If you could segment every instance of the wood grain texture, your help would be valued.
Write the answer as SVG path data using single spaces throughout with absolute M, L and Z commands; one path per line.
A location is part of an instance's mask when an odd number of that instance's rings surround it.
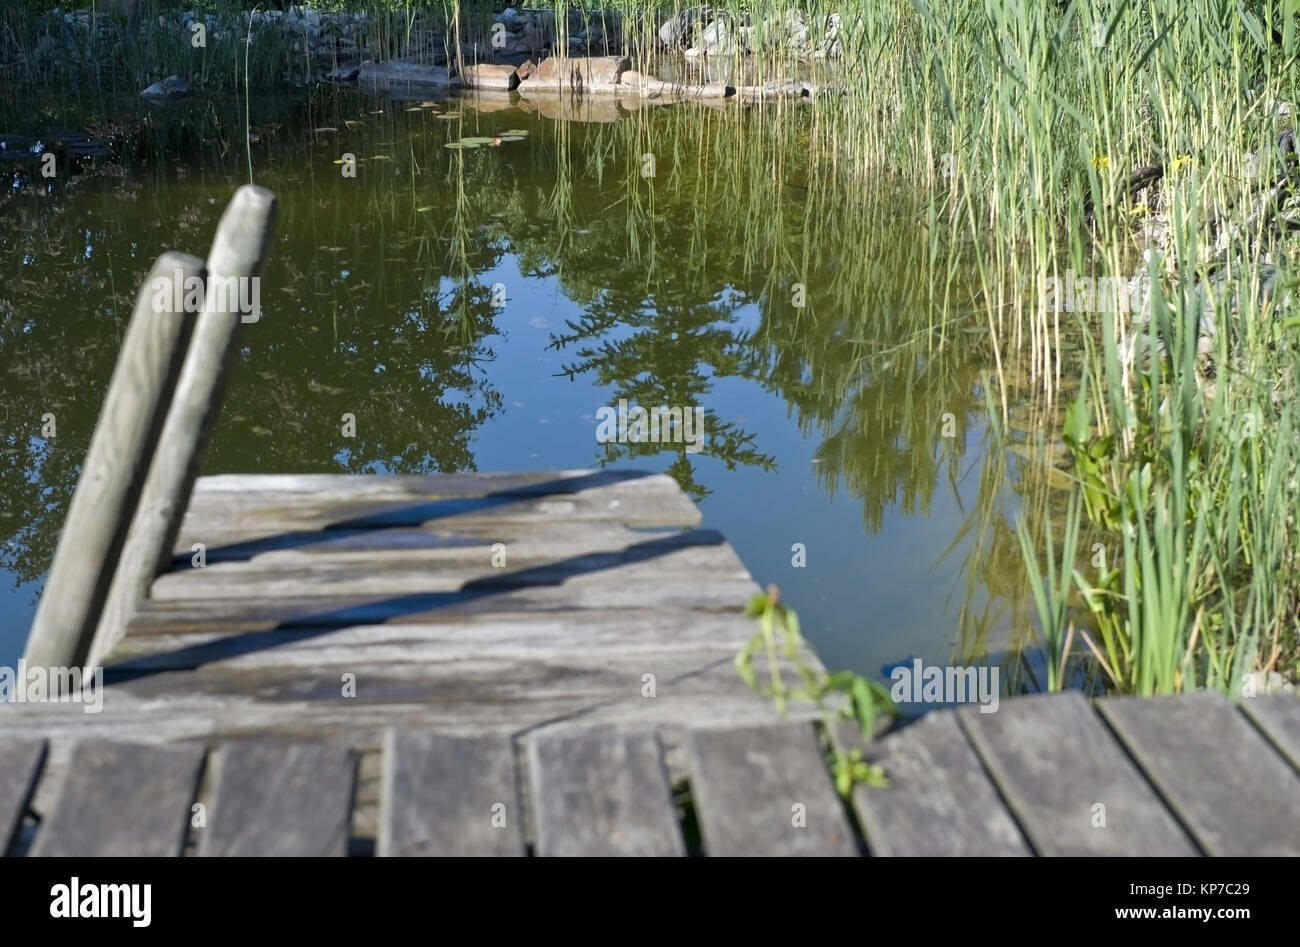
M 516 569 L 593 553 L 620 551 L 636 543 L 680 535 L 679 529 L 635 529 L 607 520 L 549 522 L 542 528 L 532 522 L 472 520 L 449 525 L 436 522 L 414 526 L 348 527 L 281 533 L 247 543 L 206 543 L 204 553 L 208 567 L 223 562 L 301 563 L 306 562 L 359 562 L 400 558 L 409 563 L 418 562 L 432 566 L 477 564 Z M 193 568 L 194 550 L 185 544 L 173 558 L 171 571 Z M 209 518 L 203 528 L 224 531 L 227 524 Z M 499 566 L 498 542 L 505 553 L 505 563 Z
M 0 857 L 6 855 L 15 843 L 46 754 L 46 741 L 0 740 Z
M 1300 855 L 1300 775 L 1226 699 L 1216 692 L 1201 692 L 1168 697 L 1140 698 L 1112 698 L 1099 702 L 1099 709 L 1168 804 L 1208 855 Z
M 543 531 L 566 535 L 582 524 L 596 530 L 614 527 L 692 526 L 699 522 L 699 511 L 668 476 L 621 471 L 565 471 L 551 474 L 513 475 L 454 475 L 433 477 L 302 475 L 202 478 L 173 543 L 173 552 L 188 559 L 194 544 L 202 543 L 214 561 L 244 558 L 275 549 L 291 550 L 347 534 L 369 534 L 370 539 L 419 527 L 469 534 L 502 542 Z
M 518 588 L 484 588 L 446 592 L 351 595 L 303 595 L 273 598 L 215 598 L 190 601 L 148 600 L 141 604 L 129 627 L 129 634 L 180 634 L 222 631 L 227 633 L 372 624 L 459 621 L 500 613 L 564 614 L 584 610 L 732 612 L 759 589 L 750 577 L 697 583 L 653 584 L 584 583 Z
M 680 489 L 670 476 L 639 471 L 586 469 L 552 471 L 455 473 L 434 475 L 418 474 L 397 474 L 387 475 L 318 473 L 304 474 L 252 474 L 246 473 L 205 475 L 196 482 L 194 498 L 196 505 L 211 500 L 221 503 L 224 498 L 274 497 L 278 500 L 304 500 L 310 502 L 319 497 L 340 497 L 377 500 L 401 500 L 415 498 L 478 498 L 491 495 L 538 497 L 634 484 L 655 484 L 669 490 Z
M 200 856 L 345 856 L 350 832 L 356 764 L 356 756 L 349 748 L 328 744 L 287 743 L 268 740 L 226 741 L 217 752 L 214 770 L 214 801 L 207 828 L 198 830 Z
M 1291 764 L 1294 769 L 1300 772 L 1300 697 L 1284 694 L 1276 694 L 1242 701 L 1241 709 L 1262 730 L 1265 735 Z
M 81 741 L 74 747 L 71 763 L 62 773 L 62 781 L 56 804 L 40 826 L 31 854 L 37 856 L 118 856 L 163 857 L 181 854 L 205 752 L 203 745 L 192 743 L 163 746 Z
M 707 854 L 714 856 L 854 856 L 859 852 L 839 798 L 830 780 L 818 739 L 811 725 L 802 725 L 693 732 L 689 737 L 691 785 Z
M 167 699 L 163 714 L 158 701 L 123 695 L 106 702 L 104 711 L 91 720 L 69 705 L 24 705 L 21 711 L 4 717 L 0 738 L 52 740 L 48 768 L 61 763 L 67 743 L 84 738 L 145 742 L 194 739 L 275 736 L 303 740 L 338 737 L 339 743 L 380 745 L 383 733 L 391 726 L 464 732 L 515 731 L 564 723 L 654 728 L 689 728 L 704 720 L 727 726 L 763 725 L 782 721 L 772 704 L 749 693 L 716 693 L 700 686 L 695 692 L 651 699 L 637 695 L 618 698 L 600 695 L 556 695 L 526 700 L 481 698 L 455 701 L 263 700 L 243 695 L 176 695 Z M 793 719 L 812 719 L 816 708 L 795 704 L 789 712 Z
M 541 658 L 579 653 L 590 659 L 610 655 L 655 654 L 665 650 L 737 652 L 753 634 L 753 622 L 742 615 L 684 611 L 623 614 L 616 611 L 593 610 L 550 613 L 488 613 L 461 621 L 429 623 L 357 624 L 319 628 L 301 627 L 243 635 L 215 631 L 190 634 L 140 634 L 125 638 L 111 657 L 110 676 L 124 670 L 183 670 L 201 666 L 251 669 L 261 667 L 327 668 L 360 660 L 370 663 L 406 661 L 412 663 L 502 658 Z
M 696 531 L 637 542 L 623 549 L 539 561 L 527 566 L 495 568 L 489 556 L 433 564 L 410 561 L 404 557 L 370 557 L 362 561 L 321 560 L 221 562 L 202 568 L 186 568 L 160 576 L 152 586 L 152 599 L 196 602 L 204 599 L 309 597 L 315 593 L 336 596 L 359 595 L 407 595 L 461 592 L 483 594 L 496 590 L 593 584 L 632 584 L 665 586 L 673 584 L 746 581 L 749 575 L 736 555 L 717 532 Z
M 207 259 L 204 306 L 197 319 L 140 495 L 139 511 L 122 552 L 126 566 L 106 625 L 95 633 L 95 646 L 90 650 L 96 661 L 112 652 L 134 603 L 142 600 L 150 578 L 166 568 L 205 452 L 208 436 L 222 401 L 228 372 L 238 348 L 237 341 L 243 315 L 226 290 L 235 281 L 259 278 L 275 227 L 277 203 L 272 192 L 247 184 L 239 188 L 221 218 Z
M 844 747 L 870 752 L 869 758 L 882 766 L 889 780 L 888 788 L 855 788 L 852 799 L 871 854 L 883 856 L 1021 856 L 1033 854 L 951 711 L 935 711 L 897 732 L 884 737 L 876 747 L 863 747 L 858 740 Z
M 1002 703 L 996 712 L 983 714 L 974 706 L 957 711 L 962 726 L 1038 855 L 1195 855 L 1195 847 L 1103 723 L 1078 693 L 1027 696 Z
M 164 280 L 169 287 L 179 272 L 182 280 L 202 275 L 202 261 L 173 252 L 160 255 L 141 288 L 63 526 L 24 653 L 29 664 L 41 667 L 84 666 L 113 577 L 114 568 L 139 505 L 146 474 L 158 442 L 163 418 L 169 406 L 194 319 L 185 312 L 155 311 L 155 280 Z
M 23 713 L 0 719 L 0 737 L 50 739 L 49 756 L 31 808 L 39 814 L 49 813 L 57 800 L 50 788 L 58 785 L 71 763 L 70 749 L 76 741 L 93 738 L 135 742 L 202 740 L 214 743 L 229 739 L 272 739 L 300 742 L 326 740 L 351 747 L 373 763 L 371 782 L 360 782 L 354 816 L 354 836 L 377 837 L 382 745 L 388 729 L 434 730 L 465 736 L 520 733 L 558 726 L 608 726 L 657 731 L 671 772 L 678 778 L 686 777 L 684 734 L 705 719 L 715 726 L 750 726 L 784 722 L 770 702 L 747 693 L 716 694 L 704 691 L 665 699 L 556 696 L 526 700 L 423 702 L 300 701 L 268 702 L 246 697 L 180 695 L 166 701 L 163 715 L 158 702 L 124 696 L 106 701 L 103 713 L 93 717 L 65 712 L 72 705 L 24 705 Z M 795 705 L 789 719 L 810 720 L 818 715 L 814 707 Z
M 533 735 L 527 742 L 529 779 L 537 830 L 537 853 L 544 856 L 677 856 L 686 854 L 658 739 L 653 733 L 598 728 L 584 731 L 547 731 Z
M 578 519 L 601 520 L 639 527 L 697 525 L 701 514 L 670 476 L 633 471 L 572 470 L 521 474 L 502 473 L 426 476 L 404 475 L 222 475 L 200 478 L 190 507 L 196 523 L 203 523 L 214 513 L 256 527 L 259 520 L 337 528 L 407 525 L 444 519 L 458 523 L 485 520 L 549 523 Z
M 119 679 L 115 670 L 105 675 L 107 693 L 117 700 L 129 696 L 145 699 L 206 695 L 254 697 L 263 701 L 390 701 L 399 700 L 487 702 L 509 700 L 538 700 L 567 695 L 601 698 L 639 697 L 648 682 L 654 683 L 656 700 L 667 702 L 684 695 L 742 695 L 750 693 L 733 668 L 734 654 L 723 649 L 689 650 L 662 646 L 660 650 L 596 655 L 568 652 L 546 655 L 469 658 L 440 662 L 368 662 L 360 654 L 354 662 L 322 667 L 204 667 L 196 671 L 162 671 L 131 674 L 130 679 Z M 794 668 L 786 665 L 785 672 L 792 677 Z
M 524 854 L 523 809 L 518 797 L 518 776 L 512 738 L 507 734 L 459 737 L 443 733 L 390 730 L 385 746 L 378 854 L 382 856 L 504 856 Z

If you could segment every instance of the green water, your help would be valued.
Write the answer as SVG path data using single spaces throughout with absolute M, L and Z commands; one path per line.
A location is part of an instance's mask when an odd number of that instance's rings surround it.
M 162 111 L 135 99 L 100 101 L 90 89 L 71 99 L 5 105 L 0 132 L 56 144 L 62 127 L 91 133 L 108 154 L 85 158 L 59 151 L 60 174 L 45 180 L 33 155 L 0 159 L 0 568 L 0 665 L 18 657 L 137 290 L 156 254 L 170 248 L 203 255 L 228 197 L 250 178 L 279 195 L 281 225 L 261 287 L 262 321 L 245 327 L 240 356 L 207 457 L 205 472 L 436 472 L 564 469 L 604 465 L 670 472 L 730 541 L 760 583 L 776 582 L 826 663 L 875 675 L 912 655 L 934 663 L 1005 656 L 1023 622 L 1025 594 L 1011 521 L 1021 483 L 1016 460 L 990 450 L 982 379 L 994 368 L 983 317 L 954 308 L 964 277 L 936 277 L 936 245 L 921 228 L 927 197 L 897 185 L 885 171 L 852 182 L 834 173 L 834 154 L 810 145 L 816 112 L 803 107 L 776 114 L 683 105 L 624 115 L 612 106 L 574 116 L 483 102 L 400 103 L 324 87 L 292 97 L 253 96 L 247 145 L 243 101 L 199 101 Z M 669 443 L 597 443 L 596 412 L 619 402 L 705 409 L 704 449 Z M 517 129 L 524 140 L 459 151 L 444 146 L 467 136 L 496 137 Z M 356 178 L 343 176 L 342 154 L 358 157 Z M 342 436 L 342 414 L 356 416 L 356 437 Z M 801 543 L 807 565 L 792 564 Z

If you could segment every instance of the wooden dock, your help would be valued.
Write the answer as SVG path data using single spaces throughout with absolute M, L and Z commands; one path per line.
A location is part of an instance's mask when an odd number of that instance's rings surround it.
M 833 789 L 810 708 L 786 721 L 741 682 L 731 661 L 754 628 L 740 608 L 758 586 L 721 535 L 694 528 L 699 512 L 666 475 L 580 471 L 546 474 L 425 477 L 221 476 L 200 479 L 177 540 L 172 568 L 156 580 L 108 661 L 103 712 L 87 715 L 79 704 L 0 704 L 0 848 L 37 854 L 773 854 L 1300 854 L 1300 701 L 1282 696 L 1251 700 L 1240 711 L 1216 695 L 1088 701 L 1076 694 L 1004 700 L 996 713 L 938 711 L 867 748 L 890 775 L 889 789 L 858 789 L 846 805 Z M 193 566 L 197 543 L 207 564 Z
M 596 727 L 645 731 L 618 752 L 645 764 L 644 780 L 665 780 L 658 763 L 662 746 L 679 772 L 682 736 L 689 728 L 777 722 L 775 706 L 746 688 L 732 661 L 755 628 L 741 607 L 759 588 L 719 533 L 695 528 L 700 513 L 667 475 L 583 471 L 552 474 L 442 476 L 219 476 L 200 479 L 176 540 L 172 569 L 159 577 L 106 662 L 106 700 L 98 715 L 72 703 L 0 706 L 0 735 L 50 738 L 49 774 L 36 798 L 43 812 L 55 803 L 46 795 L 68 765 L 76 740 L 161 743 L 279 740 L 330 743 L 340 754 L 303 758 L 335 769 L 336 779 L 310 779 L 311 785 L 339 784 L 339 803 L 353 804 L 341 772 L 358 762 L 353 835 L 363 849 L 377 837 L 383 745 L 393 727 L 417 747 L 428 735 L 493 735 L 499 778 L 514 780 L 511 740 L 521 749 L 569 730 Z M 492 787 L 520 828 L 514 793 Z M 585 778 L 617 779 L 591 760 Z M 207 564 L 193 566 L 199 544 Z M 563 769 L 545 778 L 574 778 Z

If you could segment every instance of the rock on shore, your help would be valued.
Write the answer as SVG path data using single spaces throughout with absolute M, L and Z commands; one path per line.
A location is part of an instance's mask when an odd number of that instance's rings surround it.
M 461 77 L 463 85 L 470 88 L 496 90 L 512 90 L 519 85 L 520 79 L 516 67 L 509 65 L 478 64 L 466 67 Z
M 414 59 L 392 59 L 378 62 L 368 60 L 360 64 L 357 79 L 364 84 L 401 84 L 443 87 L 451 86 L 453 80 L 448 67 L 428 64 Z
M 152 84 L 140 92 L 143 97 L 155 99 L 172 99 L 185 97 L 191 94 L 191 87 L 177 75 L 171 75 L 161 80 Z

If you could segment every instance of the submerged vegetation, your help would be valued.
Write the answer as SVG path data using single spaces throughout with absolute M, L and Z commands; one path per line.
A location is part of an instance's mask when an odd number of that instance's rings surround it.
M 508 242 L 530 270 L 555 274 L 585 313 L 551 340 L 569 377 L 594 376 L 641 403 L 696 404 L 719 378 L 739 376 L 782 394 L 805 434 L 817 433 L 820 485 L 859 498 L 865 526 L 877 530 L 888 507 L 927 510 L 939 479 L 959 480 L 969 435 L 1002 444 L 981 459 L 979 500 L 953 541 L 968 541 L 967 582 L 989 593 L 969 596 L 955 637 L 960 658 L 988 653 L 993 628 L 1013 627 L 1005 675 L 1016 689 L 1080 686 L 1146 695 L 1207 687 L 1234 694 L 1300 675 L 1300 326 L 1296 188 L 1297 16 L 1272 0 L 828 0 L 794 4 L 813 33 L 838 16 L 839 55 L 829 60 L 789 47 L 756 57 L 741 46 L 684 63 L 655 36 L 683 5 L 609 0 L 610 28 L 641 71 L 684 69 L 754 81 L 809 72 L 839 92 L 828 101 L 636 114 L 619 125 L 506 141 L 500 149 L 442 146 L 496 138 L 461 112 L 437 151 L 391 155 L 394 176 L 374 192 L 373 219 L 408 236 L 430 273 L 373 277 L 424 283 L 416 318 L 451 316 L 439 328 L 456 338 L 446 389 L 465 389 L 491 329 L 489 294 L 473 275 Z M 41 39 L 49 3 L 6 5 L 0 48 L 9 73 L 35 87 L 86 72 L 131 91 L 174 71 L 202 88 L 244 90 L 312 73 L 291 41 L 226 35 L 199 53 L 156 16 L 182 7 L 148 0 L 104 9 L 130 43 L 113 56 L 71 61 Z M 411 53 L 418 16 L 433 17 L 446 58 L 489 37 L 499 4 L 385 2 L 313 3 L 314 8 L 370 11 L 367 42 L 387 56 Z M 346 460 L 354 468 L 454 469 L 471 463 L 466 433 L 499 403 L 485 392 L 476 408 L 447 407 L 457 421 L 454 457 L 432 458 L 407 448 L 421 438 L 399 424 Z M 713 430 L 709 453 L 744 466 L 776 463 L 750 432 L 735 424 Z M 760 36 L 788 4 L 727 0 L 709 14 Z M 545 192 L 516 184 L 494 162 L 511 147 L 525 148 L 553 182 Z M 414 167 L 433 168 L 455 197 L 447 216 L 411 217 L 430 201 L 411 183 Z M 270 120 L 219 129 L 237 175 L 247 136 L 270 132 Z M 1068 308 L 1053 287 L 1082 280 L 1126 288 L 1123 297 L 1071 292 Z M 337 313 L 364 309 L 366 300 L 336 285 L 318 287 Z M 684 452 L 670 470 L 697 497 L 704 495 Z M 234 15 L 247 5 L 196 0 L 183 8 Z M 762 316 L 753 331 L 736 327 L 736 311 L 757 304 Z M 733 273 L 725 296 L 703 274 L 722 266 Z M 583 210 L 603 190 L 617 215 Z M 652 186 L 641 172 L 646 152 L 661 169 Z M 1007 483 L 1018 493 L 1013 517 L 1003 515 Z M 343 225 L 342 217 L 310 226 L 323 233 Z M 567 24 L 570 5 L 555 4 L 556 23 Z M 321 115 L 319 126 L 342 126 L 341 115 Z M 893 213 L 894 229 L 868 216 Z

